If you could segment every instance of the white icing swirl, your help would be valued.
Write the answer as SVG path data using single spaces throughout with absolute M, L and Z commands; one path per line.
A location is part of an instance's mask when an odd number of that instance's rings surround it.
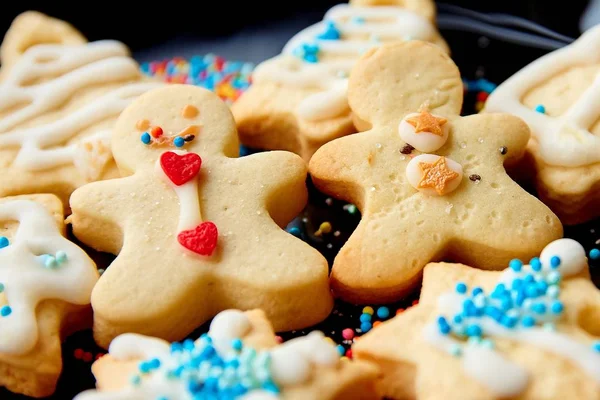
M 88 145 L 75 143 L 66 144 L 83 130 L 108 118 L 117 116 L 139 95 L 163 84 L 155 82 L 141 82 L 128 84 L 107 93 L 54 121 L 26 128 L 16 128 L 27 121 L 40 116 L 57 108 L 83 88 L 92 86 L 141 78 L 137 64 L 130 58 L 124 45 L 115 41 L 98 41 L 87 45 L 75 46 L 48 44 L 34 46 L 27 50 L 13 67 L 6 79 L 0 86 L 0 111 L 6 111 L 18 105 L 26 104 L 0 120 L 0 147 L 21 146 L 14 164 L 27 170 L 43 170 L 75 162 L 86 180 L 96 180 L 111 157 L 102 156 L 98 159 L 93 151 L 84 152 L 86 147 L 98 147 L 98 141 L 106 143 L 107 131 L 87 140 Z
M 593 65 L 600 62 L 600 26 L 589 30 L 572 44 L 538 59 L 514 75 L 494 90 L 487 100 L 485 108 L 486 112 L 507 112 L 521 117 L 528 123 L 533 135 L 539 143 L 539 156 L 549 165 L 572 167 L 583 166 L 600 162 L 600 138 L 589 131 L 600 116 L 600 110 L 597 106 L 600 102 L 600 73 L 575 103 L 562 115 L 554 117 L 530 109 L 520 102 L 530 89 L 540 85 L 555 76 L 573 67 L 580 65 Z
M 92 289 L 97 281 L 98 275 L 95 265 L 82 249 L 62 236 L 53 217 L 41 204 L 27 200 L 17 200 L 0 204 L 0 221 L 16 221 L 20 223 L 10 245 L 0 249 L 0 282 L 4 287 L 3 293 L 12 312 L 8 315 L 0 318 L 0 353 L 23 354 L 33 349 L 38 341 L 38 328 L 36 316 L 37 305 L 42 301 L 48 299 L 55 299 L 78 305 L 89 304 Z M 49 254 L 53 255 L 60 251 L 66 253 L 66 260 L 54 268 L 46 268 L 40 255 Z

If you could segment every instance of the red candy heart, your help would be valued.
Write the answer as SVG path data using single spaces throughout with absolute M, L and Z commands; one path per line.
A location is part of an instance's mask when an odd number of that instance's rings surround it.
M 213 252 L 217 245 L 218 231 L 216 225 L 211 222 L 203 222 L 194 229 L 183 231 L 178 234 L 178 241 L 182 246 L 195 253 L 206 256 L 210 256 Z
M 180 155 L 174 152 L 169 151 L 162 154 L 160 158 L 160 164 L 164 172 L 167 176 L 175 185 L 180 186 L 186 183 L 195 177 L 198 173 L 201 167 L 202 161 L 199 155 L 195 153 L 187 153 L 183 155 Z

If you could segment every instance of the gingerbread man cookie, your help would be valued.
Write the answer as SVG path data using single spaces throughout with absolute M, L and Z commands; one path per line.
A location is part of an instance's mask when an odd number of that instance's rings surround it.
M 530 126 L 532 135 L 527 148 L 528 156 L 519 170 L 530 172 L 528 178 L 533 178 L 540 198 L 555 212 L 564 224 L 578 224 L 600 216 L 600 137 L 599 110 L 597 105 L 600 100 L 600 26 L 588 31 L 572 44 L 538 59 L 520 71 L 498 87 L 486 101 L 485 112 L 508 112 L 523 118 Z
M 458 264 L 430 264 L 425 269 L 423 287 L 419 304 L 378 327 L 363 337 L 353 347 L 353 353 L 358 360 L 367 360 L 378 364 L 383 374 L 378 384 L 379 395 L 395 399 L 431 399 L 436 398 L 468 400 L 516 399 L 527 400 L 600 399 L 600 293 L 590 280 L 585 251 L 581 245 L 570 239 L 560 239 L 550 244 L 526 266 L 515 258 L 504 272 L 482 271 Z
M 283 149 L 297 153 L 308 161 L 315 151 L 326 142 L 356 132 L 347 99 L 348 74 L 361 55 L 369 49 L 387 42 L 417 39 L 429 41 L 448 51 L 448 47 L 437 31 L 435 24 L 435 6 L 432 0 L 351 0 L 349 4 L 338 4 L 325 14 L 324 20 L 301 31 L 288 42 L 280 55 L 259 65 L 253 75 L 253 85 L 232 107 L 241 142 L 248 146 L 263 149 Z
M 310 246 L 281 229 L 302 210 L 307 200 L 305 164 L 299 156 L 285 152 L 269 152 L 236 159 L 238 144 L 233 119 L 229 110 L 212 92 L 192 86 L 174 85 L 151 91 L 138 99 L 120 115 L 112 139 L 112 152 L 124 178 L 92 183 L 76 190 L 71 197 L 72 220 L 75 236 L 96 249 L 119 255 L 103 275 L 92 294 L 95 338 L 104 347 L 118 334 L 128 332 L 142 333 L 170 340 L 179 340 L 220 311 L 230 307 L 243 309 L 262 308 L 279 331 L 309 326 L 326 318 L 332 306 L 326 260 Z
M 85 327 L 90 319 L 90 295 L 99 276 L 94 263 L 83 250 L 65 238 L 65 230 L 62 204 L 55 195 L 39 195 L 19 196 L 0 199 L 0 333 L 0 385 L 14 392 L 36 397 L 43 397 L 52 394 L 62 368 L 61 338 L 71 332 Z
M 386 302 L 398 299 L 418 284 L 423 267 L 432 260 L 458 260 L 486 269 L 499 269 L 514 255 L 524 258 L 534 256 L 549 242 L 562 236 L 561 224 L 548 208 L 513 182 L 505 172 L 504 165 L 514 163 L 522 157 L 529 136 L 528 127 L 518 118 L 504 114 L 459 117 L 464 91 L 458 69 L 448 56 L 437 47 L 424 42 L 413 41 L 399 44 L 390 44 L 369 52 L 359 61 L 350 78 L 349 99 L 353 112 L 373 126 L 371 130 L 335 140 L 322 147 L 312 158 L 309 167 L 315 185 L 324 192 L 356 204 L 362 213 L 362 221 L 335 259 L 332 274 L 332 288 L 346 300 L 362 303 Z
M 72 190 L 88 182 L 118 176 L 110 151 L 109 134 L 118 115 L 135 97 L 148 90 L 163 84 L 145 80 L 123 44 L 115 41 L 101 41 L 89 43 L 73 28 L 66 23 L 35 12 L 27 12 L 17 17 L 7 33 L 0 49 L 2 68 L 0 72 L 0 167 L 4 172 L 0 178 L 0 196 L 43 192 L 56 194 L 66 205 Z
M 249 400 L 302 399 L 326 400 L 343 399 L 375 399 L 374 383 L 378 370 L 368 363 L 341 360 L 334 344 L 325 340 L 321 332 L 315 331 L 304 337 L 298 337 L 278 346 L 272 327 L 261 310 L 243 312 L 236 310 L 226 310 L 217 315 L 212 321 L 209 332 L 195 341 L 187 340 L 182 343 L 169 343 L 159 339 L 133 334 L 124 334 L 116 338 L 110 345 L 109 354 L 95 362 L 92 368 L 97 380 L 98 391 L 91 390 L 78 395 L 75 400 L 153 400 L 159 398 L 178 400 L 213 398 Z

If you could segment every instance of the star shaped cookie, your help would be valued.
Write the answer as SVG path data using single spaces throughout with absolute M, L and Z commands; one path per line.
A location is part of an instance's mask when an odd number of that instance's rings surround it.
M 212 92 L 192 86 L 174 85 L 151 91 L 138 99 L 121 114 L 111 139 L 113 155 L 124 178 L 88 184 L 75 191 L 71 198 L 73 234 L 93 248 L 118 255 L 100 279 L 92 294 L 95 339 L 105 348 L 119 333 L 134 332 L 155 336 L 168 340 L 179 340 L 223 309 L 231 308 L 264 310 L 278 331 L 307 327 L 324 319 L 332 308 L 332 301 L 328 285 L 328 265 L 322 255 L 305 243 L 281 229 L 304 208 L 307 198 L 305 164 L 299 156 L 286 152 L 266 152 L 237 159 L 238 144 L 231 112 Z M 194 127 L 195 135 L 187 134 L 190 127 Z
M 546 247 L 539 258 L 533 258 L 528 266 L 517 260 L 511 261 L 509 268 L 503 272 L 483 271 L 460 264 L 432 263 L 425 268 L 420 303 L 377 327 L 354 344 L 352 349 L 355 359 L 377 363 L 383 373 L 378 383 L 378 395 L 397 400 L 406 399 L 494 400 L 504 398 L 528 400 L 595 399 L 600 397 L 600 321 L 597 317 L 600 311 L 600 293 L 590 280 L 585 251 L 579 244 L 570 239 L 560 239 Z
M 110 151 L 109 135 L 118 115 L 138 95 L 164 84 L 145 79 L 124 45 L 116 41 L 105 40 L 90 43 L 71 25 L 36 12 L 27 12 L 16 17 L 6 35 L 0 49 L 2 65 L 0 72 L 0 167 L 3 172 L 0 178 L 0 196 L 34 193 L 54 193 L 67 205 L 72 190 L 88 182 L 116 177 L 118 173 Z
M 423 267 L 430 261 L 453 260 L 475 265 L 483 269 L 500 269 L 513 257 L 527 258 L 536 254 L 549 242 L 562 236 L 562 226 L 554 214 L 539 201 L 521 188 L 506 174 L 505 168 L 522 158 L 529 136 L 527 125 L 518 118 L 503 113 L 459 117 L 463 98 L 463 86 L 457 67 L 441 49 L 424 42 L 412 42 L 386 45 L 365 54 L 354 69 L 349 83 L 349 101 L 354 115 L 373 126 L 368 131 L 338 139 L 322 147 L 311 159 L 309 169 L 314 183 L 323 192 L 356 204 L 362 213 L 362 221 L 334 260 L 331 283 L 336 294 L 351 302 L 366 303 L 394 301 L 405 295 L 418 285 Z M 426 106 L 434 117 L 448 120 L 442 127 L 442 136 L 429 132 L 417 132 L 407 119 L 416 116 Z M 428 164 L 437 168 L 424 170 L 419 166 Z
M 307 161 L 319 147 L 331 140 L 356 132 L 354 116 L 348 106 L 347 97 L 348 76 L 356 62 L 365 51 L 385 43 L 419 39 L 433 43 L 448 52 L 448 47 L 435 26 L 435 4 L 432 0 L 392 2 L 377 0 L 351 0 L 349 4 L 339 4 L 327 11 L 323 21 L 306 28 L 290 39 L 280 55 L 258 65 L 252 76 L 253 84 L 232 106 L 241 142 L 250 147 L 269 150 L 278 149 L 288 150 L 300 155 Z
M 368 363 L 341 359 L 334 343 L 326 339 L 321 332 L 314 331 L 309 334 L 278 345 L 272 326 L 261 310 L 243 312 L 236 310 L 226 310 L 214 317 L 208 332 L 195 341 L 187 340 L 183 343 L 169 343 L 159 339 L 135 334 L 125 334 L 118 337 L 112 342 L 108 354 L 95 362 L 91 368 L 97 380 L 98 391 L 90 390 L 76 396 L 76 400 L 124 399 L 168 398 L 173 400 L 187 398 L 208 398 L 211 394 L 226 399 L 301 399 L 330 400 L 351 398 L 356 399 L 375 399 L 374 383 L 378 370 Z M 160 379 L 170 371 L 181 371 L 171 374 L 171 379 Z

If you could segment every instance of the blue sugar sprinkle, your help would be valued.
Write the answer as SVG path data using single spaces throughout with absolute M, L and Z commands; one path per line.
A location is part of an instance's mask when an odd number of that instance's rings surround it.
M 444 319 L 446 318 L 442 316 L 438 318 L 438 327 L 440 331 L 443 335 L 446 335 L 450 333 L 451 329 L 451 328 L 446 319 Z
M 476 287 L 474 288 L 473 288 L 472 292 L 472 296 L 474 297 L 478 295 L 483 293 L 483 289 L 480 287 Z
M 542 267 L 542 265 L 540 259 L 537 257 L 535 257 L 530 260 L 530 263 L 529 263 L 533 271 L 537 271 L 535 272 L 541 271 Z
M 520 272 L 523 265 L 522 261 L 518 259 L 514 259 L 509 262 L 509 266 L 512 270 L 516 272 Z
M 317 35 L 317 38 L 323 40 L 339 40 L 341 36 L 340 32 L 333 21 L 327 21 L 326 23 L 326 27 L 325 29 L 321 34 Z
M 232 340 L 232 344 L 231 345 L 234 350 L 239 351 L 242 349 L 243 345 L 242 340 L 241 340 L 238 338 Z
M 174 145 L 179 148 L 179 147 L 183 147 L 185 143 L 185 140 L 181 137 L 176 137 L 173 142 Z
M 10 243 L 9 242 L 8 238 L 1 236 L 0 239 L 0 249 L 9 246 Z
M 460 294 L 465 294 L 467 291 L 467 285 L 461 282 L 460 282 L 456 284 L 456 292 Z
M 372 316 L 370 314 L 364 313 L 360 316 L 360 322 L 371 322 L 372 318 Z
M 592 347 L 595 351 L 600 353 L 600 341 L 597 341 L 593 343 Z
M 369 322 L 364 322 L 362 323 L 361 324 L 361 330 L 364 334 L 365 333 L 371 330 L 372 326 L 373 325 Z
M 381 307 L 379 307 L 377 311 L 377 316 L 381 319 L 386 319 L 389 317 L 390 313 L 389 309 L 387 307 L 383 306 Z
M 524 316 L 521 321 L 522 325 L 525 327 L 531 327 L 535 325 L 535 323 L 536 323 L 534 318 L 530 316 Z
M 547 309 L 546 305 L 542 303 L 536 303 L 531 306 L 531 310 L 536 313 L 538 314 L 542 314 L 542 315 L 546 313 Z
M 534 110 L 539 113 L 545 114 L 546 110 L 544 105 L 540 104 L 537 104 Z
M 551 265 L 552 268 L 555 269 L 559 267 L 561 263 L 561 261 L 560 257 L 557 256 L 553 256 L 550 261 Z
M 6 317 L 10 315 L 12 312 L 12 310 L 10 306 L 6 305 L 1 308 L 0 309 L 0 314 L 2 317 Z
M 149 133 L 146 132 L 141 135 L 141 139 L 142 143 L 146 144 L 146 145 L 150 144 L 151 140 L 151 137 Z
M 589 257 L 594 260 L 596 260 L 600 258 L 600 250 L 595 248 L 589 251 Z M 1 243 L 0 246 L 1 248 Z
M 557 301 L 551 305 L 551 309 L 552 313 L 556 314 L 560 314 L 563 312 L 564 308 L 563 302 Z
M 483 333 L 483 332 L 480 326 L 475 324 L 474 324 L 467 326 L 467 327 L 465 331 L 466 335 L 470 337 L 481 337 Z
M 0 283 L 0 293 L 4 292 L 5 287 L 3 283 Z
M 337 345 L 337 349 L 339 354 L 341 355 L 339 356 L 344 356 L 345 352 L 345 350 L 344 346 L 340 345 Z
M 460 315 L 455 315 L 453 318 L 453 322 L 457 324 L 458 324 L 462 323 L 463 319 L 464 318 Z

